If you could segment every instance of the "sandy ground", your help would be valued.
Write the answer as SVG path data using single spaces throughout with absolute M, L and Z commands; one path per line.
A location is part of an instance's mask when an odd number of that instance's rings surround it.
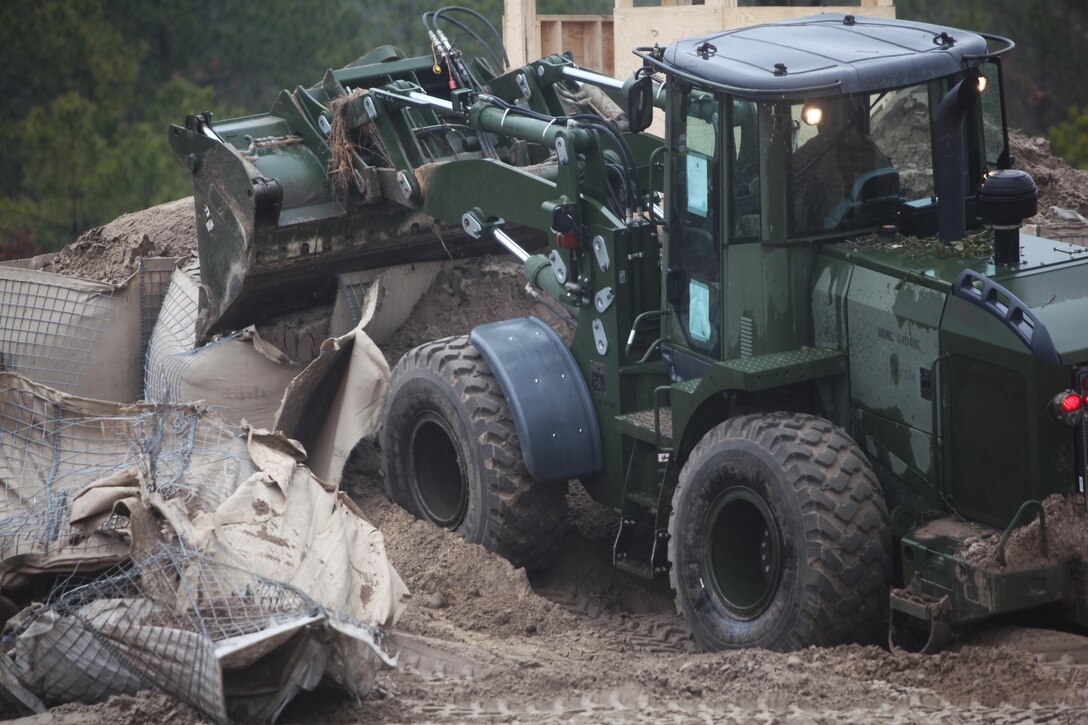
M 401 652 L 399 668 L 382 673 L 373 696 L 356 703 L 334 692 L 304 693 L 287 708 L 285 722 L 780 722 L 1076 722 L 1088 720 L 1088 637 L 1017 627 L 990 627 L 961 641 L 959 650 L 931 656 L 892 654 L 878 647 L 852 646 L 784 654 L 755 650 L 695 654 L 667 587 L 638 580 L 609 566 L 615 519 L 573 482 L 568 493 L 572 526 L 553 570 L 533 580 L 504 560 L 404 512 L 385 498 L 375 449 L 364 444 L 349 462 L 343 486 L 384 534 L 390 558 L 415 595 L 391 643 Z M 535 313 L 562 331 L 563 324 L 525 294 L 519 268 L 509 259 L 487 257 L 448 264 L 406 325 L 383 347 L 391 364 L 413 346 L 444 335 L 463 334 L 481 322 Z M 85 234 L 52 261 L 50 270 L 115 282 L 132 274 L 137 256 L 185 256 L 194 249 L 192 201 L 187 199 L 125 217 Z M 146 693 L 91 705 L 69 704 L 18 722 L 53 723 L 202 722 L 197 713 L 159 693 Z M 1088 212 L 1088 172 L 1073 170 L 1051 156 L 1045 142 L 1013 134 L 1017 161 L 1037 179 L 1041 211 L 1055 205 Z

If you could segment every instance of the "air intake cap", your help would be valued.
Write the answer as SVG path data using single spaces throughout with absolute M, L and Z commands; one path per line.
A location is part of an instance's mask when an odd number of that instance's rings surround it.
M 1024 171 L 1008 169 L 987 172 L 978 192 L 978 216 L 985 222 L 992 225 L 994 230 L 994 262 L 1000 265 L 1018 264 L 1020 260 L 1019 245 L 1019 227 L 1024 219 L 1036 215 L 1038 208 L 1038 189 L 1032 177 Z

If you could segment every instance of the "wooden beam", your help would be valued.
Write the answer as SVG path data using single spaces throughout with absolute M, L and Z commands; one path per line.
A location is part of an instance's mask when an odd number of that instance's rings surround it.
M 539 53 L 540 42 L 538 25 L 536 15 L 536 0 L 504 0 L 503 30 L 504 40 L 512 67 L 519 67 L 536 58 Z

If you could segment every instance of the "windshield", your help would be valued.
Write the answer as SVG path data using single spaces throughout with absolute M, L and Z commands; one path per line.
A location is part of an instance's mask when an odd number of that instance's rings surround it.
M 925 85 L 874 94 L 815 99 L 807 103 L 793 104 L 790 109 L 792 126 L 791 161 L 790 227 L 792 235 L 811 235 L 862 229 L 894 223 L 899 202 L 930 197 L 933 193 L 933 182 L 929 93 Z

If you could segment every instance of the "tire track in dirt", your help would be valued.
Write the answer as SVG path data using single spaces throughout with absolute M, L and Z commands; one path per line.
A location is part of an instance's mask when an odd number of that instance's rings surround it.
M 534 592 L 583 620 L 624 647 L 649 653 L 675 653 L 694 652 L 695 648 L 675 607 L 672 592 L 664 582 L 650 582 L 618 570 L 612 564 L 612 544 L 618 519 L 610 509 L 592 500 L 579 483 L 571 482 L 568 497 L 568 506 L 571 529 L 561 547 L 556 561 L 549 571 L 531 579 Z

